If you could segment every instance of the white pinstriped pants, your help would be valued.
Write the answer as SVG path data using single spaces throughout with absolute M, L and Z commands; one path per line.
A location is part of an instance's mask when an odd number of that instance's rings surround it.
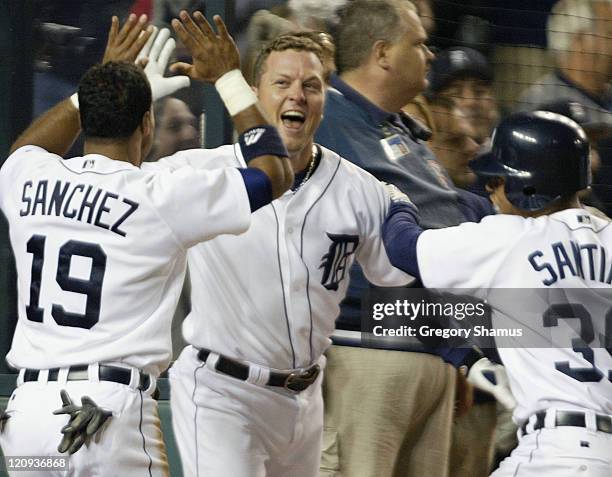
M 181 354 L 170 370 L 172 425 L 182 461 L 184 476 L 196 477 L 314 477 L 318 475 L 321 451 L 323 424 L 323 408 L 321 388 L 322 373 L 310 387 L 298 394 L 280 389 L 256 385 L 210 370 L 197 357 L 197 351 L 189 345 Z

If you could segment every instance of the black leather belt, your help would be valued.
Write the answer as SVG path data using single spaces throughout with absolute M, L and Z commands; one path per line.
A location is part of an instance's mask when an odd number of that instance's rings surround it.
M 98 368 L 99 381 L 109 381 L 130 386 L 132 374 L 131 370 L 114 366 L 100 364 Z M 90 379 L 87 365 L 77 365 L 69 367 L 66 379 L 67 381 L 88 380 Z M 41 370 L 25 369 L 23 379 L 24 382 L 38 381 Z M 151 383 L 149 375 L 139 371 L 139 383 L 136 389 L 143 390 L 147 390 Z M 48 370 L 48 376 L 47 381 L 58 381 L 60 368 L 52 368 Z
M 575 411 L 556 411 L 555 424 L 556 427 L 562 426 L 577 427 L 581 427 L 586 428 L 586 417 L 584 412 Z M 612 417 L 604 415 L 596 414 L 596 429 L 601 432 L 612 434 Z M 533 425 L 533 431 L 545 428 L 545 423 L 546 411 L 535 413 L 536 419 Z M 520 427 L 523 435 L 527 433 L 527 428 L 531 419 L 530 419 Z
M 268 386 L 281 387 L 295 392 L 299 392 L 304 390 L 314 383 L 320 372 L 320 366 L 316 364 L 308 368 L 299 370 L 289 373 L 271 372 L 267 384 Z M 249 365 L 241 363 L 235 360 L 220 355 L 214 370 L 241 380 L 246 381 L 249 375 Z M 211 350 L 200 349 L 197 356 L 200 361 L 206 362 Z

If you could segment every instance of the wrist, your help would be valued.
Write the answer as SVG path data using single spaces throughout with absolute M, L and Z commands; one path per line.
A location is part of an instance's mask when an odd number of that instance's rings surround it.
M 485 357 L 482 351 L 476 346 L 472 346 L 470 350 L 467 354 L 462 361 L 461 365 L 459 368 L 467 377 L 473 365 Z
M 242 154 L 245 161 L 248 165 L 250 161 L 258 157 L 267 155 L 279 157 L 288 157 L 288 153 L 284 144 L 276 128 L 270 125 L 261 125 L 249 129 L 239 136 L 239 142 Z
M 257 103 L 257 96 L 248 84 L 239 69 L 234 69 L 224 74 L 215 82 L 215 86 L 230 115 L 234 116 Z
M 467 375 L 474 364 L 482 358 L 484 357 L 483 352 L 477 346 L 465 347 L 450 347 L 444 344 L 435 349 L 435 353 L 448 363 L 455 367 L 465 375 Z

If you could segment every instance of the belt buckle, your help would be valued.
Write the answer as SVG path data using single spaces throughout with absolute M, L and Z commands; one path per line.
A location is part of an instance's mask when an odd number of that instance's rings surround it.
M 290 373 L 287 377 L 284 384 L 284 388 L 296 392 L 302 391 L 306 389 L 315 381 L 319 374 L 320 370 L 320 366 L 317 364 L 305 370 L 303 369 Z

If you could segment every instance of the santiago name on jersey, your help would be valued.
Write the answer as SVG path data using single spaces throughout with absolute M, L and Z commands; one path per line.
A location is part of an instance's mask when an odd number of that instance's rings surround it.
M 7 360 L 13 367 L 41 369 L 99 362 L 124 363 L 157 375 L 167 367 L 171 354 L 170 323 L 181 289 L 186 263 L 186 248 L 222 233 L 242 233 L 250 224 L 250 206 L 242 177 L 236 169 L 196 170 L 188 166 L 180 169 L 146 172 L 128 163 L 93 154 L 65 160 L 36 146 L 25 146 L 14 152 L 0 169 L 0 207 L 8 219 L 18 274 L 18 323 Z
M 497 326 L 502 316 L 525 329 L 541 330 L 542 335 L 562 329 L 567 343 L 556 347 L 529 347 L 530 341 L 516 338 L 516 347 L 499 347 L 499 353 L 506 368 L 514 395 L 518 403 L 514 413 L 515 420 L 521 422 L 536 411 L 552 407 L 563 409 L 586 409 L 612 414 L 612 357 L 604 342 L 611 332 L 604 318 L 610 305 L 612 270 L 610 260 L 612 249 L 612 228 L 609 221 L 598 218 L 583 209 L 568 209 L 546 216 L 526 219 L 518 216 L 504 215 L 487 217 L 478 224 L 469 223 L 446 229 L 423 231 L 417 243 L 418 264 L 424 285 L 432 288 L 480 290 L 479 297 L 487 300 L 494 309 L 493 322 Z M 545 324 L 543 315 L 536 316 L 519 300 L 509 303 L 500 303 L 509 296 L 525 298 L 529 289 L 540 289 L 538 297 L 549 296 L 550 301 L 564 295 L 569 302 L 577 296 L 585 310 L 581 320 L 556 319 Z M 540 303 L 542 315 L 550 308 L 561 303 Z M 526 293 L 506 291 L 500 289 L 524 289 Z
M 321 148 L 322 158 L 310 179 L 295 192 L 290 191 L 253 214 L 251 227 L 246 233 L 236 237 L 222 236 L 189 249 L 188 257 L 192 289 L 192 312 L 184 322 L 183 333 L 186 340 L 196 347 L 209 349 L 230 357 L 281 370 L 307 366 L 315 362 L 329 345 L 340 303 L 347 290 L 350 265 L 357 259 L 369 280 L 380 286 L 401 286 L 412 280 L 409 276 L 390 265 L 380 236 L 381 226 L 388 209 L 389 199 L 382 184 L 371 175 L 325 148 Z M 211 151 L 181 152 L 146 167 L 176 167 L 187 163 L 196 168 L 211 168 L 223 166 L 244 167 L 244 161 L 237 145 L 222 147 Z

